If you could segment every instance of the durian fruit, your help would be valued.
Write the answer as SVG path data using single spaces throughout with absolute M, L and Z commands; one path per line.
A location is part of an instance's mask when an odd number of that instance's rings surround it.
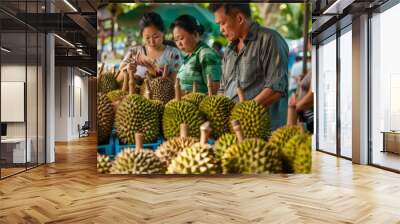
M 148 100 L 141 95 L 133 94 L 135 87 L 133 78 L 133 74 L 131 72 L 129 83 L 129 90 L 130 94 L 126 96 L 119 106 L 116 113 L 115 120 L 115 125 L 117 134 L 120 140 L 125 144 L 134 144 L 135 142 L 134 134 L 137 132 L 143 133 L 145 143 L 152 142 L 159 137 L 160 133 L 160 122 L 158 112 L 153 103 Z
M 127 94 L 128 96 L 128 92 L 126 91 L 120 90 L 122 89 L 116 89 L 118 90 L 114 90 L 107 93 L 107 95 L 112 103 L 113 102 L 114 102 L 122 100 Z
M 109 156 L 105 155 L 97 154 L 97 170 L 99 173 L 106 174 L 110 173 L 110 170 L 112 166 L 112 162 Z
M 273 132 L 272 132 L 271 136 L 268 141 L 272 145 L 276 145 L 276 147 L 281 148 L 283 148 L 285 144 L 289 141 L 290 138 L 301 133 L 301 129 L 297 126 L 285 126 L 280 128 L 279 128 Z
M 236 135 L 229 133 L 225 133 L 215 142 L 214 147 L 215 153 L 218 160 L 221 160 L 226 150 L 231 146 L 238 143 L 238 141 Z
M 247 101 L 244 100 L 244 96 L 243 92 L 239 86 L 238 90 L 238 94 L 241 101 L 235 105 L 231 112 L 230 121 L 239 120 L 242 128 L 243 134 L 245 138 L 256 138 L 265 139 L 269 136 L 270 132 L 270 121 L 268 112 L 266 108 L 253 100 Z M 233 132 L 233 127 L 231 127 L 231 131 Z
M 292 168 L 290 164 L 289 165 L 288 160 L 284 159 L 283 155 L 282 154 L 282 150 L 287 142 L 294 136 L 300 134 L 301 132 L 300 128 L 297 126 L 290 125 L 292 126 L 285 126 L 278 129 L 273 132 L 272 132 L 271 136 L 268 141 L 268 142 L 271 146 L 276 148 L 280 150 L 283 164 L 283 171 L 289 173 L 293 173 Z
M 101 63 L 100 68 L 99 66 L 98 74 L 102 74 L 104 69 L 105 63 L 103 63 L 105 62 Z
M 193 104 L 198 107 L 200 106 L 200 104 L 202 101 L 206 96 L 206 95 L 202 93 L 198 93 L 197 90 L 197 83 L 195 80 L 193 83 L 193 89 L 191 93 L 187 94 L 186 95 L 182 97 L 182 100 L 189 102 Z
M 163 143 L 155 152 L 155 153 L 166 166 L 169 166 L 172 160 L 175 159 L 178 154 L 184 149 L 191 146 L 199 141 L 198 140 L 197 138 L 188 137 L 188 126 L 185 124 L 181 124 L 181 126 L 180 137 L 176 137 L 169 140 Z
M 151 149 L 143 149 L 143 135 L 139 133 L 136 133 L 135 136 L 137 144 L 135 149 L 127 148 L 120 152 L 116 157 L 112 166 L 111 171 L 112 174 L 161 174 L 165 173 L 165 167 L 158 157 L 154 153 Z
M 236 119 L 231 123 L 234 129 L 238 140 L 238 144 L 234 144 L 226 150 L 222 158 L 222 169 L 224 174 L 251 174 L 272 173 L 276 173 L 281 172 L 282 163 L 281 161 L 279 149 L 275 148 L 270 145 L 265 141 L 261 139 L 257 138 L 244 139 L 240 124 Z
M 163 102 L 165 104 L 167 103 L 174 98 L 174 80 L 168 77 L 168 67 L 164 65 L 164 71 L 162 76 L 154 79 L 150 79 L 149 81 L 149 85 L 152 93 L 152 99 L 155 100 L 159 100 Z M 141 92 L 143 96 L 145 91 L 146 92 L 147 85 L 142 85 Z
M 164 109 L 165 106 L 163 102 L 159 100 L 156 100 L 152 99 L 152 90 L 149 85 L 149 81 L 146 79 L 144 79 L 144 83 L 142 83 L 146 86 L 144 94 L 145 98 L 146 98 L 152 102 L 156 109 L 158 113 L 161 122 L 161 120 L 163 115 Z
M 97 134 L 98 144 L 102 144 L 107 142 L 111 133 L 113 127 L 114 121 L 114 111 L 113 106 L 106 94 L 98 94 L 97 101 Z
M 214 150 L 212 146 L 207 144 L 208 138 L 209 133 L 210 135 L 210 124 L 211 123 L 207 122 L 201 126 L 201 137 L 200 142 L 193 145 L 181 151 L 177 157 L 173 159 L 168 167 L 167 173 L 170 174 L 215 174 L 220 172 L 220 167 L 218 162 L 215 156 Z
M 206 119 L 211 122 L 212 133 L 211 134 L 212 138 L 217 139 L 224 133 L 229 132 L 229 115 L 235 104 L 228 98 L 224 96 L 216 95 L 212 96 L 212 90 L 211 85 L 212 81 L 211 76 L 208 76 L 208 95 L 201 103 L 199 108 L 201 113 L 205 115 Z
M 105 93 L 107 93 L 113 90 L 115 90 L 119 88 L 119 85 L 114 73 L 112 72 L 106 72 L 102 74 L 101 73 L 98 82 L 98 92 Z
M 117 111 L 119 105 L 122 101 L 129 93 L 128 94 L 129 86 L 129 76 L 127 72 L 125 70 L 124 72 L 124 77 L 122 89 L 114 90 L 107 93 L 107 95 L 110 99 L 114 108 L 115 111 Z
M 165 105 L 164 113 L 162 120 L 162 125 L 164 137 L 168 139 L 179 136 L 180 128 L 180 124 L 184 123 L 188 125 L 189 129 L 189 135 L 196 138 L 199 138 L 200 134 L 199 126 L 205 121 L 202 115 L 196 106 L 190 103 L 181 100 L 181 95 L 180 91 L 179 78 L 177 78 L 175 85 L 176 99 L 169 102 Z
M 293 173 L 310 173 L 312 166 L 312 155 L 311 140 L 311 136 L 307 134 L 303 133 L 302 134 L 298 134 L 289 139 L 282 149 L 281 154 L 285 163 L 287 164 L 287 168 L 286 172 Z

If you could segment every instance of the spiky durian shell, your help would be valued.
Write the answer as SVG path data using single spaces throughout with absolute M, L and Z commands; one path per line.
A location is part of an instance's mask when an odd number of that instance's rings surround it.
M 222 165 L 223 173 L 227 174 L 228 173 L 252 174 L 271 173 L 276 173 L 281 172 L 282 165 L 280 156 L 279 152 L 276 148 L 272 147 L 265 141 L 261 139 L 247 139 L 242 142 L 238 144 L 234 144 L 226 150 L 222 158 Z
M 268 141 L 271 146 L 276 148 L 281 151 L 281 155 L 283 158 L 282 151 L 282 150 L 287 142 L 294 136 L 300 134 L 301 132 L 300 128 L 297 126 L 284 126 L 274 131 Z M 287 160 L 283 159 L 283 171 L 289 173 L 293 172 L 291 166 L 289 165 Z
M 172 160 L 170 166 L 169 164 L 167 174 L 215 174 L 220 172 L 220 168 L 217 160 L 215 156 L 213 148 L 209 144 L 204 145 L 197 143 L 183 150 L 176 158 Z
M 110 170 L 112 166 L 112 162 L 109 156 L 105 155 L 97 154 L 97 171 L 100 173 L 106 174 L 110 173 Z
M 107 95 L 109 98 L 111 102 L 116 102 L 114 101 L 122 100 L 127 94 L 128 96 L 128 92 L 118 89 L 119 90 L 114 90 L 107 93 Z
M 244 137 L 245 138 L 258 138 L 265 139 L 269 136 L 270 132 L 270 121 L 267 109 L 253 100 L 242 102 L 235 105 L 231 113 L 230 120 L 231 121 L 235 120 L 239 120 L 240 122 Z M 231 128 L 233 133 L 232 126 Z
M 180 124 L 184 123 L 188 125 L 189 129 L 189 135 L 196 138 L 200 138 L 200 131 L 199 127 L 205 121 L 203 117 L 197 107 L 189 102 L 173 100 L 165 105 L 162 123 L 164 137 L 168 139 L 179 136 L 180 130 Z
M 104 94 L 98 94 L 97 105 L 97 136 L 98 144 L 108 143 L 106 142 L 108 141 L 113 127 L 114 121 L 114 110 L 111 102 L 108 97 Z
M 98 92 L 105 93 L 107 93 L 113 90 L 114 90 L 118 89 L 119 85 L 119 84 L 114 74 L 110 72 L 107 72 L 100 75 L 98 83 Z
M 233 108 L 235 104 L 228 98 L 224 96 L 215 95 L 213 96 L 209 96 L 203 99 L 201 103 L 199 108 L 201 112 L 206 116 L 206 120 L 210 121 L 211 125 L 212 133 L 211 131 L 211 136 L 215 139 L 219 138 L 223 133 L 229 132 L 229 119 L 230 113 Z
M 288 172 L 301 173 L 310 173 L 312 166 L 312 153 L 311 140 L 311 136 L 306 134 L 299 134 L 292 137 L 285 145 L 282 150 L 282 154 L 284 159 L 289 166 Z
M 169 165 L 173 159 L 175 159 L 178 154 L 184 149 L 193 145 L 199 141 L 198 139 L 190 137 L 175 137 L 165 142 L 157 149 L 155 153 L 160 159 L 160 160 L 166 164 L 166 166 L 170 166 Z
M 227 149 L 231 146 L 238 143 L 237 138 L 234 134 L 226 133 L 225 133 L 216 141 L 214 147 L 216 156 L 218 160 L 221 160 L 223 155 Z
M 111 173 L 116 174 L 160 174 L 165 173 L 165 167 L 158 157 L 157 157 L 152 150 L 142 149 L 138 152 L 134 151 L 136 149 L 126 148 L 117 155 L 114 161 L 113 165 L 111 169 Z
M 161 120 L 163 115 L 164 109 L 165 106 L 163 102 L 159 100 L 150 100 L 154 105 L 156 109 L 159 116 L 161 122 Z
M 151 98 L 154 100 L 159 100 L 165 104 L 167 103 L 175 97 L 175 88 L 174 86 L 175 84 L 173 80 L 169 78 L 157 77 L 158 78 L 148 80 L 151 92 Z M 143 96 L 146 91 L 146 85 L 142 85 L 140 89 L 140 92 Z
M 197 92 L 195 93 L 190 93 L 182 97 L 182 100 L 189 102 L 193 104 L 197 107 L 199 107 L 201 102 L 202 102 L 202 101 L 206 96 L 206 95 L 202 93 L 197 93 Z
M 119 106 L 116 113 L 115 121 L 115 125 L 118 137 L 125 144 L 135 144 L 135 133 L 139 132 L 143 134 L 145 144 L 146 143 L 152 142 L 159 137 L 160 133 L 159 116 L 156 108 L 154 104 L 142 96 L 135 94 L 126 96 L 122 102 Z

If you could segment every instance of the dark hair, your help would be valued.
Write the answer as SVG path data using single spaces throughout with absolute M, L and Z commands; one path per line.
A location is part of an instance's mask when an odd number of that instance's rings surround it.
M 212 12 L 216 12 L 218 10 L 222 7 L 224 8 L 226 14 L 227 14 L 231 15 L 236 13 L 239 12 L 243 13 L 247 18 L 251 17 L 251 12 L 249 3 L 239 3 L 235 4 L 219 3 L 211 3 L 209 7 L 209 8 Z
M 222 44 L 218 41 L 214 41 L 214 43 L 212 45 L 213 48 L 217 48 L 219 50 L 223 49 L 222 48 Z
M 182 28 L 188 32 L 192 34 L 197 33 L 201 36 L 204 32 L 204 28 L 197 20 L 197 19 L 192 16 L 188 15 L 181 15 L 172 23 L 170 28 L 172 31 L 175 27 L 179 27 Z
M 160 15 L 154 12 L 148 12 L 150 13 L 145 13 L 142 17 L 139 22 L 140 32 L 142 35 L 144 28 L 151 26 L 152 26 L 156 27 L 159 31 L 164 32 L 165 32 L 165 29 L 163 21 Z

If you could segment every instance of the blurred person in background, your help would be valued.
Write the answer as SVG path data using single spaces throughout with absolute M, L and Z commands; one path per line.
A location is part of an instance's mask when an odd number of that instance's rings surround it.
M 184 61 L 178 72 L 177 76 L 180 80 L 181 89 L 183 90 L 185 94 L 192 91 L 194 82 L 196 82 L 198 87 L 198 91 L 202 93 L 208 92 L 207 81 L 209 74 L 213 80 L 212 87 L 212 91 L 215 95 L 219 87 L 219 82 L 221 74 L 221 61 L 220 57 L 216 51 L 200 40 L 200 36 L 204 33 L 204 28 L 193 16 L 187 15 L 183 15 L 179 17 L 172 23 L 171 28 L 176 45 L 184 53 Z
M 218 41 L 214 41 L 212 45 L 212 48 L 219 54 L 222 59 L 223 57 L 223 48 L 222 44 Z
M 300 54 L 296 56 L 296 61 L 292 67 L 289 74 L 289 97 L 291 97 L 296 91 L 298 87 L 298 84 L 303 73 L 303 56 L 304 55 Z M 310 70 L 311 68 L 311 57 L 307 56 L 307 70 Z
M 289 101 L 289 108 L 291 108 L 297 113 L 298 121 L 304 123 L 306 129 L 312 134 L 314 126 L 314 108 L 312 86 L 312 78 L 311 71 L 309 71 L 304 75 L 300 76 L 299 87 L 297 93 L 292 96 Z

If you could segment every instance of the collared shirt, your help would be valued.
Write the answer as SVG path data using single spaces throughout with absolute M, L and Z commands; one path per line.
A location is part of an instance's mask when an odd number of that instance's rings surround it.
M 221 76 L 221 61 L 220 57 L 216 51 L 204 43 L 199 41 L 193 53 L 189 55 L 184 56 L 184 61 L 177 74 L 180 80 L 181 89 L 188 92 L 191 92 L 193 88 L 193 82 L 196 81 L 198 88 L 198 92 L 206 93 L 208 91 L 207 84 L 207 76 L 211 75 L 213 81 L 219 81 Z
M 159 67 L 163 67 L 164 65 L 168 65 L 168 72 L 169 74 L 173 73 L 177 73 L 177 72 L 183 61 L 183 59 L 180 50 L 174 47 L 167 45 L 166 44 L 162 54 L 155 61 L 155 62 Z M 142 54 L 147 55 L 145 48 L 143 45 L 138 45 L 131 47 L 124 57 L 122 63 L 129 63 L 131 57 L 137 53 L 138 51 Z
M 254 98 L 265 88 L 269 88 L 282 93 L 281 99 L 268 107 L 271 123 L 271 129 L 274 130 L 286 124 L 287 114 L 287 103 L 288 99 L 287 95 L 288 81 L 288 56 L 289 50 L 286 42 L 279 33 L 273 30 L 260 26 L 256 23 L 252 23 L 248 34 L 244 42 L 244 46 L 237 54 L 236 49 L 237 41 L 230 44 L 225 51 L 223 62 L 223 72 L 220 84 L 220 90 L 228 97 L 238 102 L 237 90 L 238 84 L 244 91 L 246 99 L 250 100 Z

